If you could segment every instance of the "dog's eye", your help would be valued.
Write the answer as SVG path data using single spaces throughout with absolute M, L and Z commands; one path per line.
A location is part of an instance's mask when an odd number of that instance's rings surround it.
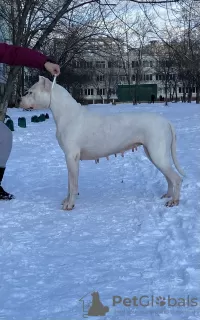
M 32 94 L 31 90 L 29 93 L 30 94 Z

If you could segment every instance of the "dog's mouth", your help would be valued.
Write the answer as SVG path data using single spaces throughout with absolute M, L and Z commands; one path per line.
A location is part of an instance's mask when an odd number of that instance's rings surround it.
M 20 103 L 20 107 L 27 110 L 32 110 L 35 108 L 32 106 L 28 106 L 22 103 Z

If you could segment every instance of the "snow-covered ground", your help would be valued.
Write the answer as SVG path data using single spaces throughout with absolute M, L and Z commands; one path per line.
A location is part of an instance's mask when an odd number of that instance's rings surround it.
M 147 111 L 161 113 L 174 123 L 177 133 L 177 153 L 180 164 L 187 174 L 183 182 L 180 206 L 167 209 L 160 197 L 166 191 L 167 185 L 162 175 L 149 161 L 140 147 L 137 152 L 127 152 L 123 158 L 111 156 L 109 161 L 101 158 L 99 165 L 92 161 L 80 162 L 79 194 L 74 211 L 62 211 L 60 205 L 67 192 L 67 173 L 64 156 L 57 143 L 55 136 L 55 125 L 50 112 L 50 120 L 40 123 L 30 123 L 31 116 L 45 112 L 41 111 L 25 112 L 21 110 L 9 110 L 8 114 L 14 119 L 15 127 L 13 149 L 7 165 L 7 169 L 3 183 L 4 188 L 16 196 L 15 200 L 8 202 L 0 202 L 1 241 L 0 250 L 0 319 L 35 320 L 81 320 L 87 312 L 91 292 L 98 290 L 102 303 L 110 308 L 105 317 L 97 317 L 97 319 L 160 320 L 200 320 L 200 311 L 198 306 L 189 306 L 169 307 L 168 302 L 163 306 L 157 305 L 148 307 L 136 306 L 127 307 L 120 304 L 112 307 L 112 297 L 117 295 L 123 298 L 160 296 L 178 299 L 195 299 L 200 303 L 200 217 L 200 106 L 195 104 L 171 103 L 168 108 L 159 103 L 154 105 L 144 104 L 134 106 L 130 104 L 89 106 L 90 110 L 97 112 Z M 17 118 L 23 116 L 27 118 L 27 128 L 23 129 L 17 126 Z M 85 295 L 85 312 L 80 298 Z

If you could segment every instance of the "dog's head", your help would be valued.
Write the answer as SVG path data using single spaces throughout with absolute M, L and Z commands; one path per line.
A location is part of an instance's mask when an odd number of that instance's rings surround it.
M 46 77 L 39 76 L 39 81 L 33 85 L 21 99 L 20 103 L 20 107 L 24 109 L 30 109 L 28 108 L 35 109 L 39 109 L 48 108 L 50 105 L 50 98 L 52 83 L 49 79 L 45 78 Z
M 94 292 L 90 295 L 92 295 L 94 300 L 99 300 L 99 293 L 98 292 Z

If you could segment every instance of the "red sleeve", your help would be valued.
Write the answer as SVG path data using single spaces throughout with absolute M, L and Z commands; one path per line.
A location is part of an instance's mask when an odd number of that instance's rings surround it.
M 5 43 L 0 43 L 0 63 L 5 63 L 12 66 L 23 66 L 32 68 L 43 69 L 44 67 L 45 62 L 48 60 L 46 56 L 39 52 L 31 49 L 12 45 L 9 45 Z

